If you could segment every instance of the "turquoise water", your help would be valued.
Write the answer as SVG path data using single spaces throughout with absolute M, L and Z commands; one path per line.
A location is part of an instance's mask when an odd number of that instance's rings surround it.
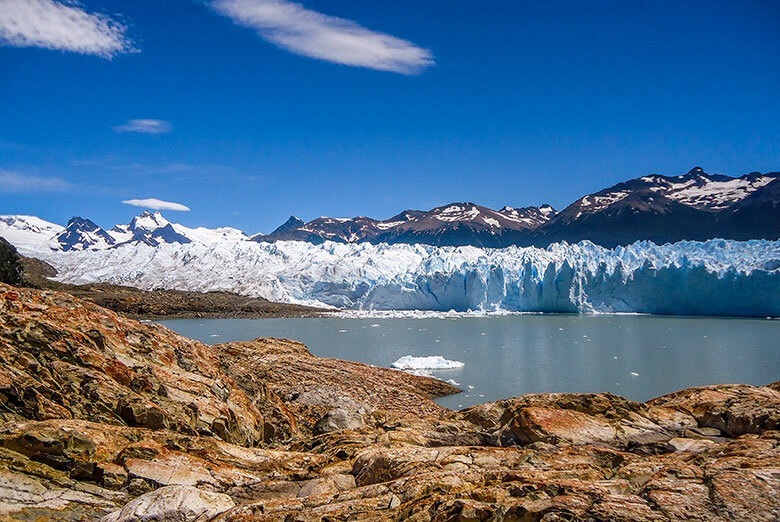
M 634 400 L 642 401 L 680 389 L 704 384 L 737 383 L 761 385 L 780 380 L 780 320 L 728 318 L 597 315 L 514 315 L 501 317 L 435 318 L 393 318 L 229 319 L 168 320 L 161 323 L 181 334 L 210 344 L 263 337 L 291 338 L 304 342 L 315 355 L 356 361 L 387 367 L 403 355 L 425 356 L 438 355 L 465 363 L 464 368 L 434 371 L 433 376 L 459 383 L 464 393 L 438 399 L 439 404 L 455 409 L 527 393 L 550 392 L 612 392 Z

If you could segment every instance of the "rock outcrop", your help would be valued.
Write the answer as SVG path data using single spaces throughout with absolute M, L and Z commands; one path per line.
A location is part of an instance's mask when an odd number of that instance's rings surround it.
M 14 285 L 21 285 L 23 274 L 24 269 L 21 263 L 20 258 L 14 246 L 0 236 L 0 283 L 4 283 Z
M 453 412 L 436 405 L 431 398 L 458 391 L 448 384 L 387 369 L 314 357 L 300 343 L 274 339 L 209 346 L 183 338 L 158 325 L 138 323 L 65 294 L 0 285 L 0 520 L 217 520 L 221 521 L 278 520 L 547 520 L 780 520 L 780 383 L 759 387 L 734 385 L 695 387 L 639 404 L 611 394 L 546 394 L 517 397 Z

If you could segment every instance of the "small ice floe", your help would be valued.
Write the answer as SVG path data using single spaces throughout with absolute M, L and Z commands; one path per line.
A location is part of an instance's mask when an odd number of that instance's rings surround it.
M 211 334 L 208 336 L 213 338 L 217 337 L 220 337 L 220 335 L 218 334 Z
M 475 387 L 472 385 L 467 385 L 467 387 L 469 390 L 473 390 Z
M 380 324 L 376 323 L 369 325 L 373 328 L 380 327 Z
M 455 381 L 454 379 L 449 379 L 444 382 L 446 382 L 454 386 L 460 386 L 460 383 Z
M 403 370 L 440 370 L 461 368 L 465 366 L 464 362 L 449 360 L 439 355 L 429 356 L 419 356 L 405 355 L 392 363 L 391 367 Z
M 635 377 L 639 376 L 639 373 L 632 371 L 631 370 L 630 374 Z
M 337 331 L 340 333 L 345 333 L 348 331 L 345 329 L 341 329 Z

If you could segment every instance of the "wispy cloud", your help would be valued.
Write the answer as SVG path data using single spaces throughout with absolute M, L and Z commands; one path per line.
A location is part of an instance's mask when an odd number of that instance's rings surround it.
M 169 121 L 156 119 L 132 119 L 121 125 L 113 127 L 116 132 L 124 133 L 161 134 L 169 133 L 172 129 L 172 125 Z
M 0 169 L 0 193 L 50 192 L 63 191 L 72 188 L 71 184 L 60 178 L 50 178 L 24 174 L 8 170 Z
M 122 203 L 133 206 L 146 208 L 156 210 L 187 211 L 192 210 L 183 204 L 161 200 L 154 198 L 148 198 L 146 199 L 131 199 L 122 201 Z
M 50 0 L 0 0 L 0 44 L 18 47 L 36 47 L 73 52 L 109 58 L 119 54 L 137 51 L 125 33 L 127 28 L 116 20 L 98 13 L 88 13 L 82 8 Z
M 214 0 L 211 4 L 214 10 L 232 19 L 235 23 L 256 30 L 261 37 L 296 54 L 342 64 L 413 75 L 434 64 L 433 55 L 429 50 L 419 47 L 408 41 L 389 35 L 367 29 L 352 21 L 306 9 L 303 5 L 285 0 Z

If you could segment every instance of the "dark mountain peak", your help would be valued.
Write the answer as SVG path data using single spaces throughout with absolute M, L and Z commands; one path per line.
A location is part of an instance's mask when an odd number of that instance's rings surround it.
M 408 209 L 404 211 L 383 221 L 382 223 L 395 223 L 408 221 L 413 220 L 419 218 L 425 214 L 425 212 L 418 210 Z
M 696 175 L 700 175 L 705 174 L 704 170 L 699 166 L 697 166 L 693 168 L 686 174 L 690 176 Z
M 478 216 L 481 210 L 490 210 L 471 202 L 455 202 L 439 206 L 432 209 L 425 214 L 432 215 L 447 215 L 451 216 L 455 219 L 462 220 L 466 220 L 473 219 Z
M 69 220 L 65 230 L 58 235 L 56 239 L 63 251 L 88 249 L 97 245 L 110 246 L 116 243 L 114 238 L 91 220 L 78 216 L 74 216 Z
M 752 172 L 741 177 L 740 179 L 743 179 L 752 182 L 766 178 L 780 178 L 780 172 L 769 172 L 765 174 L 755 171 L 757 172 Z
M 460 202 L 452 202 L 448 204 L 438 206 L 431 210 L 431 212 L 439 210 L 447 210 L 453 207 L 473 208 L 480 207 L 473 202 L 464 201 Z
M 271 234 L 275 234 L 280 233 L 287 231 L 297 229 L 305 224 L 305 222 L 296 216 L 291 215 L 287 221 L 275 229 Z
M 73 216 L 68 222 L 66 226 L 66 230 L 70 230 L 93 231 L 98 230 L 100 227 L 89 219 L 78 216 Z

